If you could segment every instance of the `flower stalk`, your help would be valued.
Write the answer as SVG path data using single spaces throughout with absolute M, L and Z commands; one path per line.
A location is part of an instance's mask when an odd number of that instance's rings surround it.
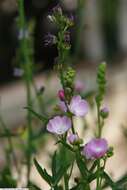
M 26 86 L 26 91 L 27 107 L 32 107 L 31 87 L 31 86 L 33 75 L 32 70 L 33 66 L 30 58 L 28 45 L 28 41 L 26 37 L 25 36 L 21 36 L 23 37 L 20 40 L 20 44 L 21 62 L 21 67 L 23 68 L 24 72 L 23 78 Z M 27 116 L 28 132 L 28 137 L 27 141 L 28 145 L 26 152 L 27 166 L 27 185 L 29 184 L 31 168 L 31 164 L 32 152 L 31 153 L 32 147 L 32 127 L 32 117 L 31 113 L 28 108 L 27 112 Z M 21 31 L 26 29 L 27 27 L 25 16 L 24 5 L 24 0 L 18 0 L 19 14 L 19 28 Z

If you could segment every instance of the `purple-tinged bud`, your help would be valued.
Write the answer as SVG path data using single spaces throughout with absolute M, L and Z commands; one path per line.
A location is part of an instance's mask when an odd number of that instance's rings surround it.
M 52 9 L 53 13 L 53 14 L 57 14 L 62 15 L 62 10 L 59 4 Z
M 100 158 L 104 156 L 108 150 L 108 144 L 106 139 L 93 139 L 85 145 L 82 152 L 83 154 L 84 155 L 85 155 L 87 159 L 96 159 Z
M 59 109 L 63 112 L 67 112 L 67 108 L 64 101 L 60 101 L 59 106 L 58 104 Z
M 74 25 L 74 16 L 72 14 L 68 16 L 69 25 L 72 26 Z
M 109 108 L 107 107 L 105 107 L 101 109 L 100 113 L 103 119 L 104 117 L 104 119 L 107 118 L 109 115 Z
M 44 40 L 45 46 L 50 46 L 56 44 L 57 40 L 56 36 L 49 33 L 45 36 Z
M 58 91 L 58 96 L 61 101 L 64 101 L 65 99 L 65 94 L 63 89 L 62 89 Z
M 75 144 L 78 140 L 79 138 L 77 134 L 69 134 L 68 139 L 69 143 L 71 144 Z
M 82 144 L 83 142 L 83 140 L 79 138 L 78 134 L 69 134 L 68 138 L 67 138 L 69 143 L 74 145 L 78 144 Z
M 64 36 L 65 43 L 70 44 L 70 33 L 71 32 L 67 31 Z

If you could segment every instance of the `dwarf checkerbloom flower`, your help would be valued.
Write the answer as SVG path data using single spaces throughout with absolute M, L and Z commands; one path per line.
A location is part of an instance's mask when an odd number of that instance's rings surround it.
M 100 158 L 104 156 L 108 149 L 108 144 L 106 140 L 107 139 L 100 138 L 102 139 L 96 139 L 98 138 L 94 139 L 93 139 L 85 145 L 83 151 L 83 155 L 85 155 L 87 159 L 96 159 Z
M 70 118 L 69 118 L 65 116 L 57 116 L 52 119 L 50 119 L 47 125 L 47 130 L 52 133 L 56 134 L 61 135 L 68 131 L 71 127 L 72 126 Z

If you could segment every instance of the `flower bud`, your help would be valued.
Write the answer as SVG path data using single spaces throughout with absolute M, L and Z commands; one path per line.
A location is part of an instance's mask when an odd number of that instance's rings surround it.
M 65 94 L 63 89 L 62 89 L 58 91 L 58 96 L 61 101 L 64 101 L 65 99 Z
M 70 144 L 75 144 L 79 138 L 77 134 L 71 134 L 68 136 L 68 140 Z
M 109 115 L 109 111 L 108 107 L 105 107 L 101 109 L 100 113 L 102 118 L 104 118 L 104 119 L 108 117 Z
M 113 152 L 113 147 L 109 147 L 108 151 L 107 152 L 107 157 L 112 157 L 114 153 Z
M 45 46 L 51 46 L 57 43 L 57 40 L 56 36 L 49 33 L 46 35 L 45 34 L 44 40 Z
M 79 138 L 78 134 L 69 134 L 68 139 L 69 143 L 74 145 L 78 144 L 82 144 L 83 142 L 83 140 Z
M 57 5 L 52 9 L 54 15 L 55 14 L 62 15 L 62 9 L 59 4 Z

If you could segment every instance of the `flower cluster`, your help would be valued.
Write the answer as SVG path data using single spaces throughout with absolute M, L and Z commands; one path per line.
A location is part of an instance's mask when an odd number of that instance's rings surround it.
M 63 49 L 63 50 L 65 49 L 69 49 L 70 47 L 70 31 L 68 30 L 72 25 L 73 27 L 74 21 L 74 17 L 72 15 L 68 16 L 63 15 L 63 12 L 61 7 L 59 6 L 61 5 L 57 5 L 57 6 L 53 8 L 50 15 L 48 15 L 48 19 L 53 23 L 57 25 L 57 29 L 58 27 L 59 29 L 63 34 L 62 36 L 58 35 L 56 36 L 49 33 L 45 36 L 44 40 L 45 42 L 45 46 L 49 46 L 50 44 L 50 46 L 56 44 L 57 44 L 59 47 L 61 42 L 62 43 Z M 66 29 L 66 30 L 63 29 L 67 28 Z
M 86 143 L 85 144 L 83 138 L 80 137 L 77 130 L 75 129 L 74 120 L 75 117 L 87 119 L 86 116 L 91 108 L 88 102 L 87 96 L 82 93 L 84 89 L 84 84 L 80 81 L 75 82 L 76 75 L 76 71 L 71 67 L 66 64 L 68 53 L 70 46 L 70 32 L 68 31 L 69 27 L 73 25 L 73 17 L 69 18 L 63 15 L 63 12 L 60 6 L 56 6 L 52 11 L 51 15 L 48 16 L 51 22 L 54 22 L 57 26 L 59 30 L 57 36 L 50 34 L 46 35 L 45 44 L 50 45 L 56 44 L 58 51 L 58 59 L 57 68 L 58 74 L 62 87 L 58 92 L 59 104 L 57 107 L 60 113 L 55 114 L 51 119 L 48 119 L 46 127 L 47 131 L 53 134 L 57 137 L 57 144 L 60 144 L 59 150 L 60 149 L 58 157 L 56 151 L 53 157 L 52 164 L 52 177 L 47 173 L 45 169 L 41 169 L 35 159 L 36 168 L 44 175 L 42 177 L 47 181 L 49 185 L 55 189 L 59 189 L 59 183 L 58 179 L 64 177 L 65 184 L 65 189 L 69 189 L 69 182 L 73 169 L 74 163 L 76 163 L 79 170 L 82 176 L 77 180 L 77 185 L 70 189 L 84 189 L 86 186 L 86 189 L 90 189 L 90 184 L 93 180 L 97 181 L 96 189 L 101 189 L 104 175 L 108 175 L 104 172 L 106 160 L 113 155 L 113 150 L 110 148 L 106 139 L 102 138 L 102 131 L 104 124 L 105 119 L 108 117 L 109 111 L 107 107 L 102 107 L 102 103 L 105 91 L 106 83 L 105 74 L 105 70 L 106 66 L 104 63 L 99 66 L 97 77 L 98 89 L 96 97 L 97 117 L 97 127 L 96 136 Z M 59 166 L 60 170 L 57 174 L 58 169 L 57 162 L 61 163 L 61 157 L 62 159 L 62 167 Z M 90 160 L 92 164 L 90 170 L 86 160 Z M 73 155 L 73 159 L 69 154 L 68 149 Z M 68 156 L 70 161 L 68 165 Z M 69 166 L 71 168 L 68 170 Z
M 66 105 L 64 101 L 60 101 L 60 104 L 59 104 L 62 111 L 71 113 L 75 116 L 82 116 L 82 117 L 86 115 L 88 112 L 88 105 L 87 101 L 83 99 L 78 95 L 79 96 L 74 96 L 71 101 L 69 105 Z M 62 123 L 63 125 L 63 130 L 61 134 L 63 134 L 64 133 L 68 130 L 65 130 L 70 128 L 69 126 L 68 128 L 68 123 L 60 117 L 59 116 L 57 117 L 54 117 L 56 118 L 50 120 L 47 126 L 47 129 L 48 131 L 53 133 L 53 132 L 57 134 L 60 134 L 59 131 L 59 127 L 61 131 L 61 125 L 60 125 L 57 123 L 58 121 Z M 65 100 L 64 91 L 62 90 L 61 89 L 58 93 L 60 100 Z M 59 117 L 59 120 L 58 118 L 58 117 Z M 58 133 L 57 131 L 58 129 Z
M 26 177 L 26 187 L 32 189 L 41 189 L 31 180 L 32 164 L 33 157 L 38 150 L 38 148 L 43 139 L 43 135 L 47 135 L 47 132 L 51 133 L 56 141 L 53 155 L 49 154 L 51 159 L 50 166 L 50 173 L 38 163 L 35 157 L 34 160 L 34 164 L 39 174 L 48 185 L 50 190 L 89 190 L 94 189 L 98 190 L 109 189 L 117 190 L 126 188 L 127 176 L 126 174 L 115 182 L 112 179 L 105 169 L 106 162 L 113 154 L 113 148 L 108 146 L 108 141 L 102 137 L 102 132 L 105 122 L 108 117 L 109 113 L 108 107 L 104 106 L 104 97 L 106 90 L 106 63 L 99 64 L 97 75 L 97 88 L 95 92 L 87 91 L 83 82 L 78 80 L 76 82 L 76 70 L 70 65 L 73 65 L 74 57 L 71 58 L 71 32 L 70 28 L 74 25 L 74 16 L 70 14 L 70 16 L 66 15 L 60 5 L 58 5 L 52 9 L 48 18 L 56 27 L 56 31 L 55 35 L 49 32 L 44 38 L 45 47 L 55 45 L 57 49 L 58 56 L 55 62 L 54 67 L 61 84 L 61 89 L 57 92 L 58 105 L 54 105 L 55 109 L 51 113 L 48 105 L 54 104 L 55 101 L 48 101 L 42 97 L 45 87 L 41 86 L 39 90 L 34 81 L 34 75 L 33 71 L 34 67 L 33 60 L 33 40 L 31 35 L 34 28 L 34 22 L 27 22 L 25 17 L 24 4 L 24 0 L 18 0 L 19 16 L 18 21 L 19 31 L 18 36 L 20 52 L 17 54 L 21 61 L 21 65 L 14 69 L 14 75 L 18 77 L 22 76 L 26 85 L 26 98 L 27 120 L 26 127 L 17 131 L 18 133 L 13 133 L 6 126 L 1 116 L 1 123 L 2 127 L 1 134 L 1 138 L 7 139 L 7 144 L 5 141 L 5 150 L 6 164 L 2 169 L 0 175 L 0 184 L 3 186 L 12 187 L 16 188 L 19 183 L 21 183 L 19 179 Z M 24 145 L 20 147 L 23 152 L 23 162 L 20 163 L 17 158 L 13 144 L 13 137 L 18 136 Z M 82 13 L 82 7 L 84 7 L 84 1 L 79 0 L 77 4 L 77 11 L 74 13 Z M 86 117 L 89 112 L 93 117 L 94 125 L 94 132 L 91 129 L 89 118 Z M 42 123 L 42 127 L 37 129 L 36 125 L 41 123 L 34 120 L 33 121 L 33 116 L 37 117 Z M 92 138 L 87 142 L 85 138 L 89 129 L 92 134 Z M 84 122 L 80 131 L 78 124 L 77 120 Z M 19 171 L 22 170 L 22 165 L 25 170 L 26 176 Z M 34 109 L 37 102 L 37 109 L 39 113 L 38 114 Z M 13 177 L 13 170 L 17 172 Z M 90 102 L 93 97 L 95 101 Z M 77 21 L 80 21 L 76 14 Z M 36 95 L 33 100 L 33 93 Z M 79 30 L 78 25 L 75 30 Z M 79 131 L 83 133 L 80 135 Z M 85 133 L 82 132 L 86 129 Z M 8 160 L 11 164 L 8 164 Z
M 65 138 L 67 134 L 67 139 L 69 143 L 69 144 L 74 145 L 79 144 L 79 145 L 83 143 L 82 139 L 78 136 L 78 134 L 75 130 L 73 124 L 73 116 L 80 117 L 85 117 L 87 114 L 89 109 L 88 102 L 84 99 L 82 98 L 80 94 L 84 88 L 83 82 L 79 81 L 78 80 L 76 84 L 74 84 L 75 75 L 75 71 L 73 68 L 69 67 L 65 67 L 64 69 L 60 70 L 60 76 L 61 82 L 63 89 L 59 90 L 58 92 L 58 96 L 60 101 L 59 104 L 59 108 L 62 112 L 63 116 L 55 116 L 54 118 L 50 119 L 47 125 L 47 130 L 51 133 L 55 134 L 61 137 L 61 136 L 65 135 Z M 45 45 L 50 45 L 57 44 L 57 45 L 59 51 L 64 53 L 62 57 L 60 52 L 60 58 L 61 60 L 64 55 L 65 58 L 65 49 L 63 48 L 65 45 L 70 43 L 70 32 L 66 29 L 70 27 L 73 21 L 72 17 L 71 19 L 63 15 L 63 11 L 59 5 L 52 9 L 52 14 L 47 17 L 53 22 L 56 23 L 60 31 L 57 36 L 51 35 L 53 34 L 48 34 L 45 39 Z M 108 145 L 106 139 L 97 138 L 93 139 L 85 145 L 82 151 L 82 154 L 88 159 L 96 159 L 104 156 L 108 149 Z M 103 119 L 104 117 L 108 116 L 108 109 L 103 107 L 100 111 L 100 115 L 101 115 Z M 101 75 L 101 81 L 103 77 L 103 76 L 98 73 L 99 78 Z M 70 133 L 70 130 L 72 130 L 72 133 Z M 62 64 L 63 64 L 64 59 L 63 61 L 62 59 Z M 101 68 L 101 73 L 102 71 L 102 66 Z
M 75 116 L 81 117 L 85 116 L 88 112 L 88 104 L 86 100 L 82 99 L 80 95 L 74 96 L 72 98 L 69 105 L 66 105 L 65 100 L 66 102 L 64 91 L 63 89 L 58 91 L 58 96 L 60 100 L 61 100 L 59 105 L 61 110 L 67 113 L 67 112 L 72 114 Z M 95 138 L 97 139 L 93 139 L 84 146 L 82 153 L 88 159 L 95 159 L 100 158 L 104 156 L 108 150 L 108 144 L 106 140 L 105 139 L 97 138 L 99 139 Z M 56 116 L 52 119 L 50 119 L 47 125 L 47 130 L 53 134 L 62 135 L 69 131 L 68 130 L 72 128 L 72 122 L 70 118 L 66 116 Z M 73 133 L 68 135 L 68 142 L 73 145 L 77 144 L 81 144 L 83 142 L 82 139 L 80 139 L 77 133 Z M 104 108 L 103 112 L 105 110 Z M 107 112 L 107 109 L 106 110 Z

